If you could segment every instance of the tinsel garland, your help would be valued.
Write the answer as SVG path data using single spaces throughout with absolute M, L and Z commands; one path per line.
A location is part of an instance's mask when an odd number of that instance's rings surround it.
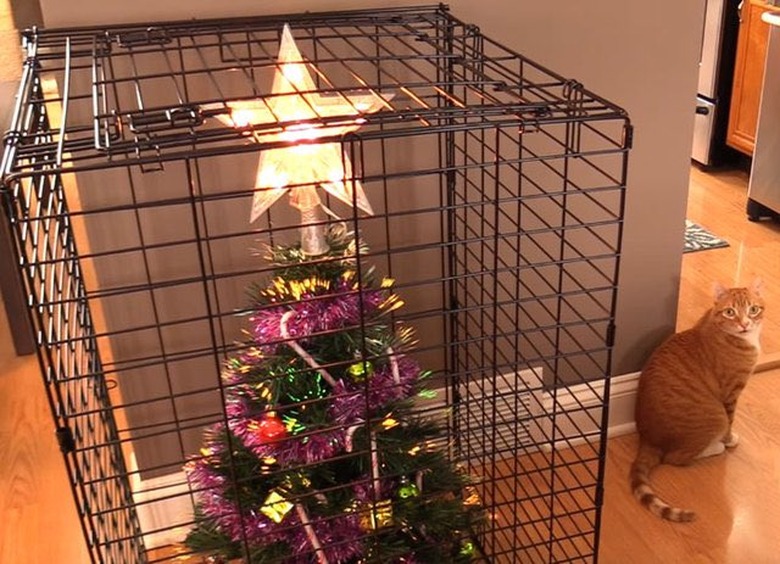
M 387 279 L 378 285 L 369 278 L 358 280 L 353 261 L 343 260 L 341 268 L 324 267 L 331 277 L 322 277 L 295 264 L 283 267 L 268 286 L 255 292 L 255 307 L 249 318 L 251 343 L 225 362 L 221 376 L 226 400 L 226 425 L 217 424 L 209 430 L 201 456 L 192 458 L 184 468 L 198 497 L 198 511 L 232 542 L 263 546 L 282 543 L 288 548 L 284 562 L 331 564 L 366 558 L 366 510 L 374 521 L 374 511 L 393 495 L 397 478 L 381 476 L 381 434 L 400 423 L 392 418 L 392 407 L 412 398 L 427 375 L 403 350 L 412 333 L 393 324 L 387 315 L 402 305 Z M 312 489 L 296 492 L 284 486 L 273 486 L 285 475 L 308 465 L 329 464 L 346 456 L 365 456 L 369 459 L 362 478 L 342 482 L 337 489 L 347 493 L 347 505 L 330 507 L 336 500 Z M 232 483 L 228 470 L 237 452 L 227 453 L 228 435 L 247 457 L 266 465 L 268 470 L 244 479 L 252 481 L 268 479 L 263 487 Z M 416 561 L 413 552 L 407 552 L 393 561 L 411 563 Z M 282 421 L 287 423 L 287 436 L 275 438 Z M 414 474 L 418 492 L 423 488 L 422 471 Z M 242 492 L 245 487 L 255 488 L 249 503 Z M 337 342 L 333 350 L 319 350 L 324 342 Z M 271 493 L 280 509 L 269 508 Z M 276 257 L 295 255 L 278 250 Z M 303 390 L 288 397 L 292 388 Z M 362 447 L 355 448 L 358 433 Z M 340 245 L 347 252 L 355 246 Z

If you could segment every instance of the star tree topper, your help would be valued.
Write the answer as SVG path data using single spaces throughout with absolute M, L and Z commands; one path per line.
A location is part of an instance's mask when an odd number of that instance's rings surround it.
M 365 122 L 364 115 L 375 112 L 384 107 L 392 109 L 388 102 L 393 96 L 384 97 L 366 88 L 364 94 L 347 95 L 337 92 L 324 94 L 318 89 L 306 63 L 296 45 L 289 26 L 285 24 L 282 34 L 271 96 L 257 100 L 227 102 L 231 114 L 218 117 L 225 123 L 234 127 L 242 127 L 286 123 L 276 131 L 255 135 L 258 142 L 290 142 L 290 146 L 265 150 L 261 152 L 258 164 L 250 222 L 254 222 L 282 196 L 289 191 L 291 204 L 302 212 L 302 245 L 305 253 L 315 255 L 327 252 L 323 229 L 306 230 L 306 225 L 322 220 L 320 199 L 316 186 L 321 186 L 330 194 L 349 205 L 355 202 L 358 208 L 368 214 L 374 213 L 360 183 L 353 177 L 352 165 L 338 141 L 318 142 L 321 138 L 342 136 L 357 129 Z M 330 86 L 330 81 L 315 67 L 310 65 L 322 82 Z M 327 123 L 323 123 L 323 118 L 330 118 Z

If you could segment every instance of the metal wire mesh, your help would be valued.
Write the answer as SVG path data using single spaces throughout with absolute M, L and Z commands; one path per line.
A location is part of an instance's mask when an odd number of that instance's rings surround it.
M 225 420 L 225 386 L 218 376 L 226 359 L 241 350 L 247 287 L 271 276 L 272 265 L 251 251 L 296 240 L 300 219 L 279 203 L 253 225 L 247 223 L 258 153 L 285 146 L 271 136 L 290 126 L 337 127 L 345 117 L 322 115 L 294 122 L 274 114 L 270 85 L 277 70 L 280 27 L 288 22 L 314 74 L 318 94 L 327 98 L 369 93 L 385 100 L 382 110 L 365 116 L 360 130 L 317 142 L 337 142 L 376 212 L 368 217 L 331 198 L 326 201 L 370 247 L 361 257 L 396 282 L 396 290 L 408 303 L 394 318 L 415 328 L 419 342 L 412 356 L 432 372 L 444 398 L 424 405 L 447 427 L 440 444 L 476 479 L 476 492 L 492 517 L 476 534 L 484 559 L 497 562 L 563 562 L 595 559 L 597 553 L 611 353 L 630 125 L 621 108 L 492 41 L 439 6 L 412 8 L 26 32 L 24 74 L 3 161 L 3 204 L 10 223 L 52 410 L 91 555 L 95 562 L 163 561 L 187 555 L 178 543 L 192 522 L 195 496 L 180 468 L 199 451 L 203 427 Z M 261 102 L 273 118 L 250 127 L 226 126 L 234 102 Z

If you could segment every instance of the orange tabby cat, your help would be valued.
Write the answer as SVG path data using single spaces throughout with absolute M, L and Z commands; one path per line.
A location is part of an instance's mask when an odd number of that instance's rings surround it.
M 641 443 L 630 473 L 633 495 L 655 515 L 671 521 L 683 522 L 694 520 L 693 512 L 669 506 L 653 492 L 648 479 L 651 470 L 660 463 L 686 465 L 698 458 L 720 454 L 727 448 L 735 447 L 739 438 L 731 429 L 738 397 L 754 368 L 760 351 L 759 336 L 765 304 L 760 294 L 760 282 L 756 281 L 751 288 L 725 288 L 716 284 L 714 305 L 693 328 L 673 335 L 660 345 L 649 358 L 640 376 L 635 416 Z

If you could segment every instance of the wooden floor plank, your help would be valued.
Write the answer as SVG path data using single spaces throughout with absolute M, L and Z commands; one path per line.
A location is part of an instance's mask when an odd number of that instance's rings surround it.
M 0 422 L 0 521 L 0 563 L 46 563 L 81 564 L 89 561 L 67 478 L 63 460 L 55 439 L 54 426 L 35 356 L 16 358 L 6 324 L 0 322 Z
M 636 451 L 637 438 L 634 434 L 610 440 L 608 450 L 600 557 L 600 562 L 607 564 L 637 563 L 646 564 L 677 562 L 703 562 L 723 564 L 766 564 L 780 562 L 780 535 L 777 528 L 780 521 L 780 370 L 775 369 L 754 376 L 743 393 L 734 425 L 742 440 L 734 450 L 684 468 L 661 466 L 650 478 L 658 494 L 674 505 L 696 511 L 698 518 L 691 524 L 673 524 L 658 519 L 638 504 L 629 491 L 627 474 Z

